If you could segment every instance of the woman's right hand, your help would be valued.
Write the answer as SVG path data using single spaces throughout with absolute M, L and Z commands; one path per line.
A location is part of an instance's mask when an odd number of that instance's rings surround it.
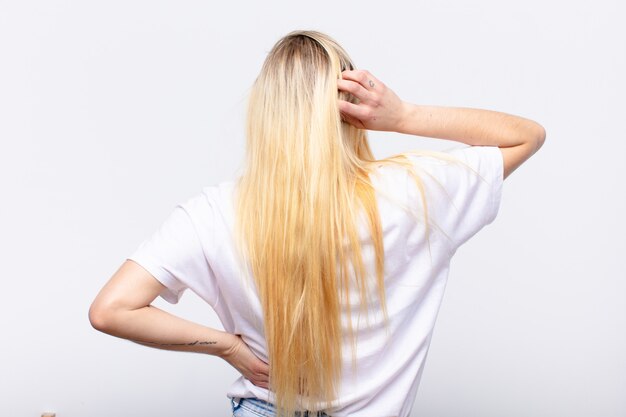
M 340 99 L 338 104 L 343 119 L 357 128 L 384 131 L 399 131 L 404 119 L 407 106 L 392 90 L 366 70 L 347 70 L 342 72 L 343 79 L 337 79 L 338 89 L 350 93 L 358 99 L 357 105 Z

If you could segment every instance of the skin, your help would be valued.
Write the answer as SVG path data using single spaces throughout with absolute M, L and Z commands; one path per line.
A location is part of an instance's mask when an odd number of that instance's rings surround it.
M 421 136 L 459 141 L 470 145 L 497 146 L 502 150 L 504 165 L 504 179 L 538 150 L 544 144 L 545 132 L 542 126 L 531 120 L 499 112 L 476 109 L 416 105 L 402 101 L 392 90 L 366 70 L 345 70 L 338 82 L 338 89 L 352 93 L 358 100 L 357 104 L 339 100 L 339 108 L 343 120 L 361 129 L 388 131 Z M 94 329 L 153 348 L 209 354 L 222 358 L 255 385 L 269 389 L 269 365 L 256 357 L 240 336 L 191 322 L 154 307 L 152 303 L 165 287 L 141 266 L 127 259 L 114 274 L 95 298 L 89 310 L 89 318 Z
M 426 137 L 452 140 L 475 146 L 498 146 L 503 154 L 503 178 L 505 179 L 544 144 L 546 133 L 544 128 L 532 120 L 496 111 L 466 108 L 416 105 L 403 101 L 387 86 L 366 70 L 345 70 L 338 82 L 338 89 L 351 93 L 359 100 L 358 105 L 339 99 L 339 108 L 343 119 L 350 124 L 363 129 L 395 132 Z M 374 87 L 370 86 L 369 80 L 373 81 Z
M 200 353 L 217 356 L 225 360 L 242 375 L 258 386 L 268 389 L 269 373 L 269 365 L 255 356 L 239 336 L 188 321 L 150 305 L 165 287 L 141 266 L 130 260 L 126 260 L 101 290 L 91 305 L 89 312 L 89 319 L 94 328 L 108 334 L 133 341 L 153 348 Z

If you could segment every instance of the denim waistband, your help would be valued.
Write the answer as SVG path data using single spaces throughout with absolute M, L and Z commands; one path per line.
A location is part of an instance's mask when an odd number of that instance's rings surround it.
M 274 417 L 277 415 L 275 406 L 273 404 L 257 398 L 230 398 L 233 414 L 233 416 L 250 417 L 254 416 L 265 417 Z M 331 417 L 324 412 L 306 411 L 301 412 L 296 410 L 295 417 Z

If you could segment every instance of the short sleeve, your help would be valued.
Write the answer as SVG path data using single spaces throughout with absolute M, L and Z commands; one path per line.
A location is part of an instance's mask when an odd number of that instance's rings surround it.
M 453 206 L 444 217 L 447 231 L 452 240 L 453 251 L 455 251 L 485 226 L 493 222 L 498 213 L 502 194 L 503 176 L 503 158 L 501 150 L 494 146 L 469 146 L 446 151 L 451 155 L 461 160 L 465 165 L 456 163 L 446 165 L 447 171 L 444 176 L 443 184 Z
M 426 185 L 426 199 L 429 220 L 445 235 L 448 247 L 451 253 L 455 253 L 458 248 L 485 226 L 493 222 L 498 213 L 501 199 L 503 180 L 503 158 L 501 150 L 494 146 L 465 146 L 442 151 L 444 155 L 423 155 L 410 157 Z M 416 197 L 411 194 L 410 201 L 414 201 Z M 452 157 L 452 161 L 447 160 L 444 156 Z M 419 199 L 414 204 L 422 205 Z M 414 193 L 411 186 L 410 194 Z
M 144 240 L 128 258 L 142 266 L 166 287 L 159 296 L 173 304 L 177 303 L 185 290 L 189 287 L 200 296 L 209 302 L 213 299 L 214 275 L 204 254 L 203 247 L 193 221 L 189 213 L 181 203 L 174 208 L 156 231 L 148 238 Z

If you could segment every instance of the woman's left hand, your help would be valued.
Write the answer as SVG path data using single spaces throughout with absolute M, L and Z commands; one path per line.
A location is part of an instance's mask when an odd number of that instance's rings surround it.
M 240 335 L 233 335 L 233 342 L 231 346 L 221 357 L 225 360 L 246 378 L 256 385 L 263 388 L 269 389 L 269 365 L 257 357 L 245 343 Z

